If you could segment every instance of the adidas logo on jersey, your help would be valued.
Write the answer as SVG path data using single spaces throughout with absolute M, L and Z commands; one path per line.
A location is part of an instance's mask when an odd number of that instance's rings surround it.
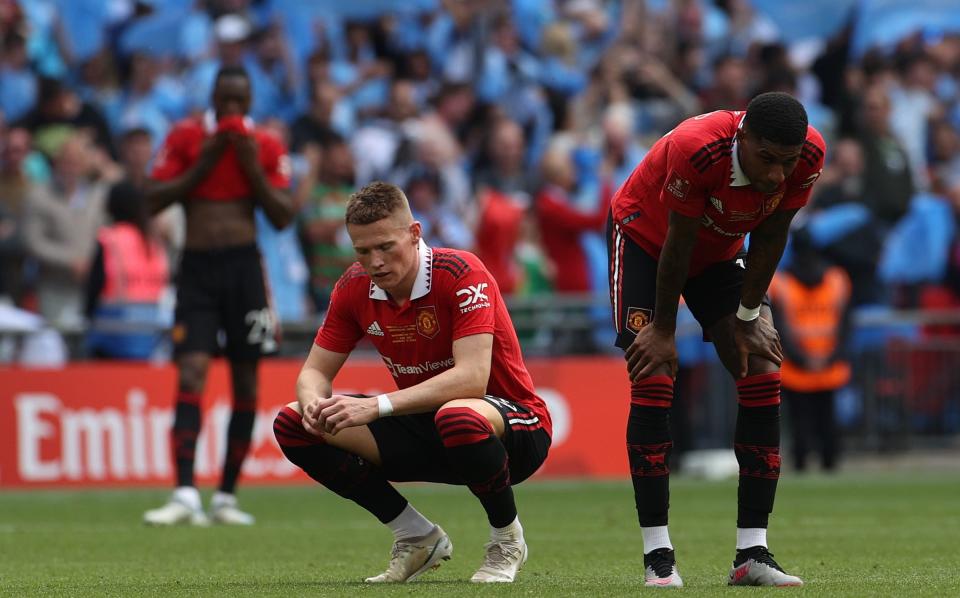
M 366 333 L 372 336 L 379 336 L 381 337 L 385 335 L 378 322 L 375 321 L 367 328 Z

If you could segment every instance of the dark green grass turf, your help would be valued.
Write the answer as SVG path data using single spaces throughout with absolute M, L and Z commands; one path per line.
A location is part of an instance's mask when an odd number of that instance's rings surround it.
M 168 496 L 165 490 L 92 492 L 0 492 L 0 595 L 79 596 L 193 595 L 240 596 L 421 595 L 622 596 L 663 591 L 642 589 L 641 542 L 628 483 L 545 482 L 524 484 L 516 491 L 532 556 L 515 585 L 481 588 L 465 582 L 479 563 L 488 528 L 478 504 L 463 488 L 408 486 L 402 489 L 419 510 L 444 526 L 455 544 L 454 559 L 412 585 L 367 587 L 358 581 L 384 568 L 390 547 L 389 532 L 351 503 L 316 488 L 245 489 L 242 504 L 260 518 L 255 528 L 155 529 L 140 525 L 141 511 L 158 505 Z M 735 482 L 714 483 L 676 478 L 673 483 L 671 532 L 688 595 L 706 596 L 802 594 L 806 596 L 960 596 L 960 481 L 952 474 L 883 475 L 799 478 L 791 475 L 782 480 L 770 536 L 772 550 L 784 568 L 803 577 L 808 586 L 797 589 L 727 588 L 725 582 L 734 544 Z

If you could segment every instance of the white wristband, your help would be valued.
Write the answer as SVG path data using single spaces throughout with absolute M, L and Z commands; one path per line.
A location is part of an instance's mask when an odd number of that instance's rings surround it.
M 389 398 L 388 398 L 387 394 L 381 394 L 376 397 L 378 404 L 379 417 L 385 417 L 390 416 L 393 412 L 393 405 Z
M 759 317 L 761 308 L 759 305 L 754 308 L 748 308 L 744 307 L 741 302 L 738 308 L 736 315 L 737 318 L 743 321 L 751 321 L 755 320 Z

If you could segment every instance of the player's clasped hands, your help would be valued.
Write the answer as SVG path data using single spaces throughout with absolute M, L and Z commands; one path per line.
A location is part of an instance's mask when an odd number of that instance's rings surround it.
M 674 334 L 659 331 L 652 325 L 647 325 L 640 329 L 632 344 L 627 348 L 625 356 L 631 381 L 636 381 L 657 374 L 660 367 L 666 365 L 669 369 L 668 374 L 672 377 L 676 376 L 678 365 Z
M 318 436 L 324 433 L 334 435 L 347 428 L 365 425 L 377 419 L 379 412 L 376 401 L 366 397 L 356 397 L 336 394 L 328 398 L 318 398 L 309 403 L 304 407 L 302 420 L 305 429 L 309 432 Z

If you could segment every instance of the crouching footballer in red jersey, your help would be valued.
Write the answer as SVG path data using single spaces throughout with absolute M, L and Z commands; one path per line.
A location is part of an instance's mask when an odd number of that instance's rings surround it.
M 544 463 L 551 441 L 551 420 L 544 401 L 536 395 L 530 375 L 522 361 L 518 339 L 497 285 L 481 261 L 470 252 L 426 246 L 401 188 L 376 181 L 355 193 L 347 204 L 346 223 L 358 260 L 335 285 L 328 312 L 297 381 L 297 401 L 286 406 L 278 415 L 273 428 L 284 456 L 325 487 L 365 508 L 393 532 L 395 540 L 387 569 L 367 582 L 410 582 L 452 556 L 452 542 L 442 528 L 420 514 L 389 482 L 420 481 L 466 485 L 479 500 L 489 520 L 491 534 L 481 566 L 470 580 L 474 582 L 512 582 L 529 555 L 511 487 L 529 477 Z M 364 336 L 373 342 L 399 389 L 376 397 L 348 396 L 333 392 L 334 379 L 355 346 Z

